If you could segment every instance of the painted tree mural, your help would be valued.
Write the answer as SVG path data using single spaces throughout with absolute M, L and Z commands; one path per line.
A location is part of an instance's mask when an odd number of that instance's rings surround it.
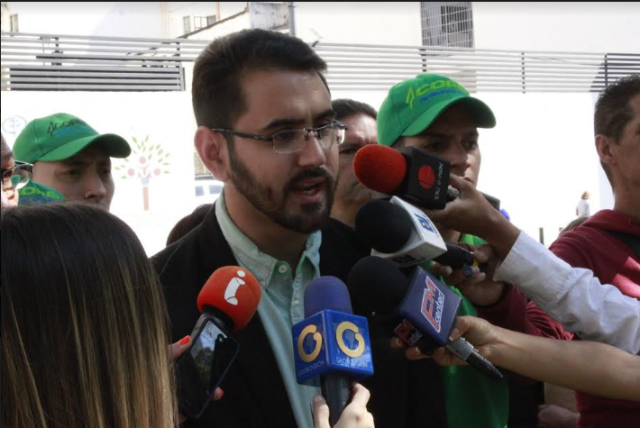
M 123 160 L 123 164 L 115 167 L 115 170 L 122 173 L 121 179 L 126 179 L 135 178 L 140 179 L 143 187 L 143 202 L 145 211 L 149 210 L 149 186 L 151 178 L 171 173 L 167 168 L 170 164 L 169 161 L 170 154 L 162 148 L 161 144 L 150 144 L 148 135 L 139 141 L 136 137 L 132 137 L 133 144 L 131 156 Z

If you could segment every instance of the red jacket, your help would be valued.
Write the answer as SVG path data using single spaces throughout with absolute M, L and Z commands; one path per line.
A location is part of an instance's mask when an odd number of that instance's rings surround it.
M 627 245 L 607 232 L 609 230 L 623 232 L 640 238 L 640 220 L 615 211 L 603 210 L 593 216 L 579 227 L 561 236 L 550 248 L 554 253 L 572 266 L 590 269 L 603 284 L 612 284 L 618 287 L 623 294 L 640 299 L 640 260 Z M 581 415 L 578 428 L 612 427 L 621 428 L 640 428 L 640 403 L 628 401 L 607 399 L 584 393 L 576 392 L 577 404 Z

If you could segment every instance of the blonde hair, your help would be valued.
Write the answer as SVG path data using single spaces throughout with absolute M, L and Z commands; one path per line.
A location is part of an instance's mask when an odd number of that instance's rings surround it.
M 2 425 L 6 428 L 168 428 L 176 426 L 173 377 L 170 371 L 167 346 L 169 341 L 166 311 L 159 281 L 136 236 L 122 221 L 100 209 L 85 205 L 65 204 L 10 208 L 2 212 L 1 230 L 2 238 Z

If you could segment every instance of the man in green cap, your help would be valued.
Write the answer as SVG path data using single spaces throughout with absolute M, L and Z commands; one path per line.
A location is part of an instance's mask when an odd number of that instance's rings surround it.
M 476 186 L 480 174 L 481 154 L 478 143 L 478 128 L 493 128 L 497 123 L 490 108 L 481 100 L 471 97 L 468 91 L 458 83 L 445 76 L 433 74 L 421 74 L 413 78 L 399 83 L 391 88 L 379 111 L 378 118 L 378 140 L 380 144 L 396 148 L 416 147 L 450 162 L 452 174 L 462 177 Z M 485 274 L 475 267 L 473 277 L 468 277 L 460 271 L 452 271 L 449 267 L 432 266 L 429 262 L 426 267 L 436 274 L 456 292 L 464 298 L 458 315 L 478 315 L 504 327 L 540 336 L 560 338 L 565 334 L 561 326 L 534 305 L 523 308 L 508 308 L 509 295 L 520 291 L 503 282 L 498 286 L 492 281 L 493 265 Z M 471 367 L 459 367 L 452 369 L 444 368 L 444 383 L 449 427 L 504 428 L 509 420 L 509 399 L 517 403 L 515 407 L 522 407 L 523 396 L 532 392 L 515 387 L 510 396 L 507 381 L 491 381 Z M 449 242 L 459 242 L 474 248 L 485 243 L 479 238 L 437 225 L 443 239 Z M 526 319 L 515 321 L 517 317 L 504 316 L 514 310 L 526 312 Z M 522 409 L 515 411 L 512 405 L 511 423 L 522 418 Z M 409 358 L 421 358 L 415 349 L 406 351 Z M 528 417 L 535 419 L 536 406 L 531 403 Z M 515 320 L 505 324 L 504 319 Z
M 13 150 L 17 158 L 34 165 L 32 180 L 54 189 L 64 196 L 64 200 L 94 203 L 108 211 L 114 194 L 115 187 L 111 172 L 111 157 L 126 158 L 131 152 L 129 144 L 120 136 L 113 134 L 100 134 L 80 118 L 64 113 L 59 113 L 33 120 L 26 126 L 15 141 Z

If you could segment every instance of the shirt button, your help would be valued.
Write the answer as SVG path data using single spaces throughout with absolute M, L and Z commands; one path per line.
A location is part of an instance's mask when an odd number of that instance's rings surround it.
M 287 272 L 288 269 L 287 269 L 286 265 L 282 264 L 283 265 L 280 265 L 278 269 L 279 273 L 283 274 Z

